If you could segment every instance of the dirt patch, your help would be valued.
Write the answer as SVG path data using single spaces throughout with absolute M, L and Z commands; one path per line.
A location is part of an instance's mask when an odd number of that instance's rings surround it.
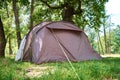
M 42 67 L 44 66 L 37 66 L 35 67 L 34 67 L 26 69 L 26 75 L 29 77 L 33 77 L 31 78 L 35 77 L 39 77 L 45 74 L 46 75 L 50 73 L 48 72 L 52 73 L 54 72 L 54 71 L 53 67 L 47 66 Z
M 120 57 L 120 54 L 103 54 L 105 55 L 100 55 L 103 57 Z

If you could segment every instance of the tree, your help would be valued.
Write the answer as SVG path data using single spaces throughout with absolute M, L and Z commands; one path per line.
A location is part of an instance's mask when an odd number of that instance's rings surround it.
M 61 13 L 62 17 L 62 18 L 64 21 L 73 22 L 72 19 L 73 15 L 76 14 L 81 14 L 82 13 L 81 4 L 81 0 L 76 0 L 72 1 L 68 0 L 65 0 L 62 2 L 61 3 L 59 1 L 58 4 L 60 3 L 61 4 L 57 6 L 51 6 L 48 1 L 44 0 L 39 0 L 42 2 L 46 5 L 51 9 L 58 9 L 62 10 L 62 15 Z M 76 9 L 75 10 L 74 4 L 75 2 L 75 4 L 78 3 L 77 5 L 79 6 L 75 8 L 78 8 Z M 73 2 L 73 6 L 72 4 Z M 56 2 L 57 2 L 57 1 L 56 0 Z
M 104 21 L 103 25 L 104 33 L 104 37 L 105 49 L 105 53 L 109 52 L 107 50 L 107 40 L 106 33 L 106 29 L 105 25 L 106 27 L 105 22 L 106 20 L 104 18 L 103 23 Z
M 9 46 L 8 49 L 9 49 L 9 54 L 12 54 L 12 43 L 11 43 L 11 39 L 13 38 L 10 36 L 13 35 L 13 32 L 12 33 L 10 29 L 11 29 L 11 24 L 12 24 L 11 22 L 13 21 L 11 19 L 12 19 L 11 16 L 13 16 L 11 12 L 11 9 L 9 8 L 10 7 L 10 4 L 9 3 L 10 3 L 10 0 L 5 0 L 5 1 L 3 0 L 2 3 L 0 3 L 0 13 L 2 14 L 0 15 L 2 19 L 2 21 L 4 26 L 4 33 L 6 37 L 6 44 L 7 44 L 7 42 L 9 42 L 8 45 Z M 9 5 L 8 4 L 9 4 Z M 9 7 L 8 7 L 9 6 Z M 7 49 L 6 49 L 7 50 Z
M 16 0 L 12 0 L 13 5 L 13 9 L 15 18 L 16 30 L 17 39 L 18 47 L 20 46 L 21 38 L 20 27 L 19 16 L 18 12 L 19 14 L 18 10 L 19 10 L 17 6 L 17 1 Z
M 0 16 L 0 57 L 5 57 L 5 51 L 6 41 L 4 32 L 3 25 L 1 18 Z
M 31 6 L 30 11 L 30 25 L 29 29 L 31 30 L 33 27 L 33 17 L 34 5 L 34 0 L 31 0 L 31 3 L 30 8 Z
M 25 4 L 26 6 L 26 1 L 28 4 L 28 1 L 26 0 L 13 0 L 15 1 L 11 0 L 2 0 L 2 3 L 0 3 L 0 13 L 1 13 L 0 15 L 2 19 L 4 27 L 6 38 L 6 44 L 7 42 L 9 43 L 5 46 L 9 47 L 7 48 L 6 49 L 7 54 L 9 50 L 9 54 L 13 53 L 14 52 L 15 52 L 15 50 L 13 51 L 11 50 L 18 46 L 19 48 L 19 44 L 15 44 L 18 42 L 18 39 L 20 44 L 20 40 L 21 36 L 22 35 L 25 33 L 21 34 L 21 31 L 22 33 L 21 29 L 23 30 L 23 26 L 22 28 L 19 27 L 24 25 L 20 22 L 24 22 L 22 20 L 21 14 L 22 16 L 24 12 L 25 15 L 25 11 L 24 10 L 20 10 L 22 9 Z M 14 43 L 13 45 L 13 41 L 15 41 Z M 14 8 L 12 7 L 14 6 Z M 16 17 L 17 15 L 17 19 Z M 15 21 L 14 19 L 15 17 Z M 16 25 L 17 22 L 17 26 Z M 14 25 L 15 23 L 15 27 Z M 18 26 L 18 28 L 16 27 Z M 16 35 L 15 33 L 16 31 Z M 14 5 L 13 4 L 14 2 Z
M 111 42 L 110 46 L 111 46 L 112 53 L 120 53 L 120 25 L 117 25 L 116 29 L 113 29 L 111 32 Z
M 11 35 L 14 34 L 10 31 L 11 25 L 10 27 L 11 23 L 10 24 L 11 20 L 9 20 L 11 17 L 11 14 L 9 13 L 8 6 L 7 2 L 3 2 L 6 4 L 5 7 L 7 14 L 6 12 L 7 18 L 8 20 L 10 21 L 7 21 L 7 25 L 8 23 L 7 28 L 9 29 L 8 32 L 8 36 L 6 33 L 7 38 L 6 36 L 6 44 L 8 40 L 9 52 L 10 55 L 13 54 L 12 47 L 11 38 L 12 40 Z
M 27 31 L 28 30 L 27 28 L 31 29 L 33 26 L 34 25 L 40 23 L 40 22 L 48 20 L 53 21 L 58 21 L 62 20 L 74 23 L 79 26 L 84 30 L 84 29 L 87 25 L 91 30 L 91 28 L 100 29 L 98 28 L 102 25 L 99 24 L 103 24 L 101 18 L 103 18 L 105 14 L 104 5 L 108 0 L 73 0 L 2 0 L 5 2 L 9 5 L 8 8 L 4 6 L 2 9 L 3 9 L 3 11 L 2 15 L 4 14 L 5 16 L 4 18 L 2 17 L 2 19 L 5 31 L 7 41 L 8 39 L 9 41 L 9 45 L 11 41 L 9 40 L 13 39 L 15 40 L 17 39 L 18 45 L 19 46 L 21 38 L 21 34 L 23 36 Z M 16 26 L 16 30 L 15 29 L 15 27 L 8 27 L 9 24 L 5 24 L 8 23 L 12 24 L 15 23 L 11 21 L 14 21 L 10 19 L 13 19 L 13 13 L 14 11 L 15 22 Z M 23 25 L 23 22 L 22 15 L 29 15 L 29 21 L 24 21 L 27 25 Z M 8 18 L 7 15 L 8 15 L 11 22 L 7 22 Z M 12 5 L 13 11 L 11 9 L 11 3 L 12 1 Z M 17 37 L 16 39 L 15 33 L 15 30 L 16 32 Z M 95 37 L 92 33 L 91 36 Z M 95 42 L 91 39 L 93 43 Z M 1 7 L 1 2 L 0 5 Z M 21 10 L 22 8 L 22 12 Z M 12 31 L 12 35 L 11 34 Z M 11 36 L 9 36 L 10 34 Z M 13 47 L 13 44 L 12 45 Z
M 62 20 L 70 22 L 74 22 L 75 23 L 79 26 L 82 26 L 83 28 L 84 29 L 87 24 L 90 27 L 94 27 L 94 29 L 96 25 L 99 29 L 100 25 L 101 24 L 102 24 L 101 18 L 103 18 L 105 14 L 105 8 L 104 4 L 109 0 L 91 0 L 93 1 L 89 0 L 59 0 L 61 1 L 56 0 L 52 1 L 54 0 L 38 0 L 41 1 L 43 4 L 44 7 L 46 5 L 47 6 L 46 11 L 47 11 L 46 14 L 47 12 L 46 16 L 48 14 L 52 14 L 48 17 L 51 17 L 53 13 L 54 15 L 55 13 L 54 11 L 58 12 L 58 15 L 61 15 L 62 19 Z

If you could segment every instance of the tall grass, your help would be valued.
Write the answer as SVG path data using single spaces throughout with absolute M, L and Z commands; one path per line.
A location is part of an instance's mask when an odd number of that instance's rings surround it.
M 58 63 L 47 63 L 39 65 L 37 65 L 25 62 L 15 62 L 13 58 L 7 58 L 3 59 L 4 58 L 0 59 L 0 80 L 78 80 L 77 76 L 76 75 L 68 62 Z M 106 58 L 100 61 L 86 61 L 82 62 L 72 63 L 76 71 L 79 76 L 80 80 L 115 80 L 120 80 L 120 58 Z M 31 76 L 29 76 L 25 74 L 30 73 L 26 70 L 33 67 L 47 67 L 45 66 L 49 67 L 47 69 L 42 71 L 42 70 L 36 70 L 37 72 L 41 71 L 44 73 L 40 74 L 37 76 L 29 75 Z M 50 67 L 52 68 L 49 68 Z

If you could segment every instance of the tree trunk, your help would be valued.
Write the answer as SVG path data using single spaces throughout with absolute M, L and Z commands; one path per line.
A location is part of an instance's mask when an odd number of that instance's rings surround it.
M 111 37 L 110 32 L 111 30 L 109 26 L 109 37 L 108 41 L 109 39 L 107 46 L 107 51 L 109 55 L 111 52 L 111 46 L 110 48 L 111 41 Z
M 62 17 L 64 21 L 71 22 L 73 23 L 72 18 L 74 14 L 74 8 L 70 6 L 68 6 L 64 8 L 62 13 Z
M 74 7 L 73 3 L 74 5 L 74 1 L 68 0 L 64 0 L 64 3 L 65 7 L 63 8 L 62 15 L 63 20 L 66 21 L 74 23 L 72 19 L 73 17 L 73 15 L 77 14 L 81 14 L 82 12 L 81 4 L 81 0 L 77 0 L 76 2 L 78 3 L 78 7 Z
M 98 45 L 98 51 L 100 54 L 100 47 L 99 40 L 99 36 L 97 38 L 98 43 L 97 47 Z M 99 33 L 97 34 L 99 35 Z
M 4 32 L 3 25 L 1 18 L 0 19 L 0 57 L 5 57 L 5 51 L 6 41 Z
M 102 54 L 104 54 L 102 43 L 101 41 L 99 32 L 98 31 L 98 35 L 100 46 L 101 46 Z
M 110 16 L 110 20 L 109 31 L 109 38 L 108 49 L 108 53 L 111 53 L 111 18 Z
M 107 39 L 106 35 L 105 24 L 103 25 L 104 31 L 104 35 L 105 47 L 105 53 L 107 53 Z
M 64 2 L 65 3 L 58 6 L 52 6 L 46 1 L 48 0 L 39 0 L 41 1 L 49 7 L 49 8 L 54 9 L 62 9 L 62 17 L 63 21 L 65 21 L 69 22 L 74 23 L 72 19 L 74 14 L 81 14 L 82 13 L 81 4 L 81 0 L 77 0 L 78 6 L 77 7 L 73 7 L 75 6 L 71 4 L 74 4 L 74 1 L 68 0 L 63 0 Z M 76 8 L 77 8 L 77 9 L 76 10 Z
M 8 40 L 9 46 L 9 53 L 10 55 L 13 54 L 12 47 L 10 46 L 12 46 L 11 42 L 11 38 L 10 34 L 9 34 L 6 39 L 6 43 Z M 9 15 L 8 6 L 6 6 L 7 16 L 9 19 Z M 9 28 L 12 26 L 7 26 Z M 7 24 L 10 25 L 10 23 Z
M 15 18 L 16 30 L 17 39 L 18 47 L 18 49 L 21 41 L 21 40 L 20 27 L 19 18 L 17 5 L 16 0 L 13 0 L 13 9 Z
M 31 30 L 33 27 L 33 19 L 32 15 L 33 15 L 34 8 L 33 4 L 34 6 L 34 0 L 31 1 L 31 5 L 30 16 L 30 25 L 29 29 Z
M 11 42 L 11 38 L 9 36 L 9 54 L 12 55 L 13 54 Z

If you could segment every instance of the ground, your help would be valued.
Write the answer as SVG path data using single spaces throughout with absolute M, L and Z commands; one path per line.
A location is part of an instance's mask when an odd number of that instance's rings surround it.
M 35 67 L 27 68 L 26 71 L 26 75 L 29 77 L 35 77 L 39 76 L 39 77 L 45 74 L 48 74 L 48 70 L 53 73 L 54 72 L 54 68 L 49 66 L 37 66 Z
M 40 75 L 43 76 L 41 75 L 48 74 L 48 70 L 52 73 L 54 73 L 55 70 L 54 67 L 48 66 L 36 66 L 38 67 L 33 67 L 26 69 L 27 74 L 26 75 L 30 77 L 36 77 Z M 111 57 L 120 57 L 120 54 L 106 54 L 104 55 L 100 55 L 104 58 Z
M 100 55 L 103 57 L 120 57 L 120 54 L 106 54 L 104 55 Z
M 9 56 L 5 58 L 0 58 L 0 80 L 120 80 L 120 55 L 118 54 L 110 54 L 108 55 L 100 55 L 104 58 L 101 60 L 94 60 L 88 61 L 76 62 L 72 62 L 72 64 L 75 70 L 72 69 L 71 65 L 67 62 L 59 63 L 61 62 L 50 63 L 46 63 L 38 65 L 28 62 L 21 62 L 23 61 L 16 62 L 14 61 L 14 57 Z M 76 72 L 78 74 L 80 79 L 76 76 Z

